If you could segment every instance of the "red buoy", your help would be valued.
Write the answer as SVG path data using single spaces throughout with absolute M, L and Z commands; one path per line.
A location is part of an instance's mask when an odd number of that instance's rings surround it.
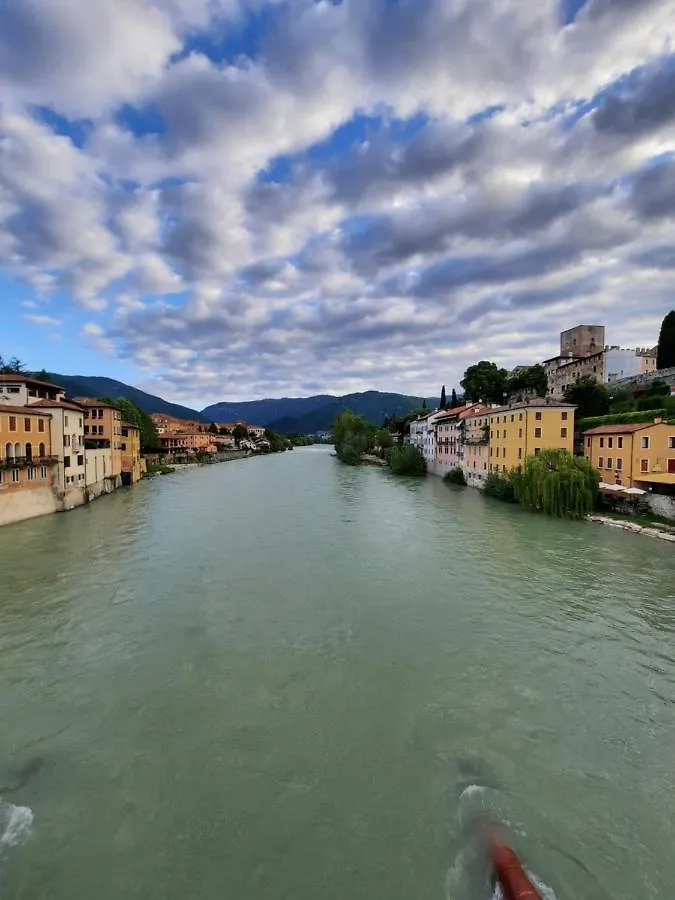
M 532 884 L 514 851 L 505 843 L 489 835 L 488 839 L 490 853 L 496 878 L 502 888 L 506 900 L 542 900 L 541 896 Z

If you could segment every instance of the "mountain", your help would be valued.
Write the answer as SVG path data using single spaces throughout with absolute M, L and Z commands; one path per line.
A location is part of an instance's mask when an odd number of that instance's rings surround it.
M 69 397 L 81 396 L 94 397 L 106 396 L 115 399 L 123 396 L 134 402 L 140 409 L 149 414 L 156 413 L 161 413 L 183 419 L 211 422 L 203 414 L 193 409 L 165 401 L 161 398 L 110 378 L 95 376 L 65 375 L 54 373 L 48 373 L 51 382 L 64 388 Z
M 286 415 L 269 424 L 271 428 L 285 434 L 301 433 L 308 434 L 330 430 L 335 416 L 347 408 L 360 415 L 371 424 L 379 426 L 387 416 L 402 416 L 421 405 L 421 398 L 398 394 L 369 391 L 335 398 L 313 410 L 300 415 Z M 427 398 L 427 406 L 431 409 L 438 405 L 438 398 Z
M 213 421 L 223 423 L 241 420 L 253 425 L 265 426 L 276 420 L 288 416 L 298 416 L 312 412 L 332 401 L 340 399 L 331 395 L 317 395 L 305 398 L 291 398 L 267 399 L 245 402 L 220 402 L 207 407 L 202 410 L 202 416 L 207 418 L 209 422 Z

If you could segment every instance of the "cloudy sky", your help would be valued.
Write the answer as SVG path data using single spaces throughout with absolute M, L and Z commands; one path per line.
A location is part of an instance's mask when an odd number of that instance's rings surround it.
M 509 367 L 554 355 L 560 329 L 582 322 L 606 323 L 611 344 L 654 345 L 663 314 L 675 304 L 675 3 L 668 0 L 182 0 L 3 0 L 0 31 L 0 352 L 63 373 L 107 374 L 195 406 L 215 401 L 379 388 L 427 395 L 458 382 L 467 364 L 486 357 Z

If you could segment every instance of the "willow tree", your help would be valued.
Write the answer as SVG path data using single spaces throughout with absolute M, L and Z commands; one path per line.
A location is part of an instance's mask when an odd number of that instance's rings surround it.
M 533 511 L 540 511 L 553 516 L 570 519 L 582 519 L 595 508 L 598 494 L 599 474 L 585 458 L 572 456 L 567 450 L 551 449 L 542 451 L 537 456 L 527 456 L 522 471 L 514 474 L 513 481 L 515 496 L 520 505 Z

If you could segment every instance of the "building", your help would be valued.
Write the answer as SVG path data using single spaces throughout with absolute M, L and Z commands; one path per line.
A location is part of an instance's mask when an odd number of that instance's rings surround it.
M 495 407 L 483 406 L 469 412 L 464 420 L 464 448 L 462 468 L 467 485 L 483 489 L 487 478 L 490 460 L 489 453 L 489 440 L 490 424 L 489 415 Z
M 599 383 L 604 381 L 605 350 L 601 350 L 585 357 L 555 357 L 544 361 L 543 365 L 546 372 L 549 397 L 554 400 L 559 400 L 563 398 L 565 389 L 573 384 L 581 377 L 589 376 Z
M 432 470 L 434 474 L 444 475 L 449 471 L 463 466 L 465 446 L 465 418 L 478 410 L 490 410 L 477 402 L 476 404 L 463 406 L 448 410 L 441 411 L 435 419 L 435 448 L 436 454 Z
M 123 421 L 121 427 L 122 476 L 123 484 L 131 485 L 138 481 L 146 470 L 146 466 L 141 454 L 141 429 L 136 425 Z
M 612 484 L 619 484 L 628 488 L 635 487 L 649 491 L 669 488 L 675 493 L 675 425 L 668 424 L 658 417 L 651 423 L 641 423 L 606 425 L 590 429 L 584 433 L 584 455 L 600 473 L 603 481 Z
M 580 358 L 594 355 L 605 347 L 605 327 L 600 325 L 579 325 L 560 333 L 560 357 L 575 357 Z
M 31 376 L 20 374 L 0 374 L 0 402 L 7 402 L 14 405 L 25 406 L 39 399 L 57 401 L 65 399 L 65 391 L 61 387 L 36 379 Z
M 215 442 L 216 435 L 211 435 L 207 432 L 203 433 L 176 433 L 172 432 L 159 435 L 159 441 L 162 451 L 171 453 L 194 454 L 201 451 L 210 453 L 217 452 L 218 447 Z
M 432 470 L 435 462 L 436 454 L 436 434 L 434 425 L 437 418 L 445 413 L 445 410 L 433 410 L 411 422 L 410 427 L 410 438 L 409 443 L 417 447 L 422 453 L 427 464 L 427 469 Z
M 105 466 L 104 478 L 111 481 L 112 489 L 121 486 L 122 460 L 122 415 L 120 410 L 112 404 L 97 399 L 78 397 L 74 402 L 84 408 L 84 434 L 85 448 L 93 450 L 110 450 L 109 465 Z M 97 475 L 101 474 L 97 469 Z
M 64 399 L 58 400 L 39 399 L 32 402 L 30 407 L 51 415 L 52 423 L 52 453 L 59 458 L 54 471 L 54 486 L 58 495 L 59 509 L 64 512 L 87 502 L 85 462 L 84 431 L 84 418 L 85 412 L 82 406 Z
M 56 511 L 58 502 L 53 488 L 56 459 L 52 451 L 51 428 L 52 417 L 48 412 L 17 404 L 0 404 L 0 526 Z
M 207 431 L 208 425 L 203 422 L 195 420 L 183 420 L 166 414 L 158 413 L 153 413 L 150 417 L 155 425 L 158 434 L 175 433 L 201 433 Z
M 603 376 L 603 382 L 610 384 L 620 379 L 639 375 L 647 371 L 656 371 L 656 357 L 640 356 L 637 349 L 623 349 L 617 346 L 606 347 L 604 351 Z M 653 369 L 649 368 L 653 361 Z
M 536 455 L 543 449 L 564 449 L 573 454 L 574 405 L 543 398 L 536 398 L 494 409 L 489 413 L 490 433 L 489 458 L 489 472 L 503 474 L 519 467 L 527 456 Z
M 637 348 L 635 352 L 641 363 L 641 374 L 649 374 L 657 371 L 657 359 L 658 347 L 654 347 L 652 348 Z

